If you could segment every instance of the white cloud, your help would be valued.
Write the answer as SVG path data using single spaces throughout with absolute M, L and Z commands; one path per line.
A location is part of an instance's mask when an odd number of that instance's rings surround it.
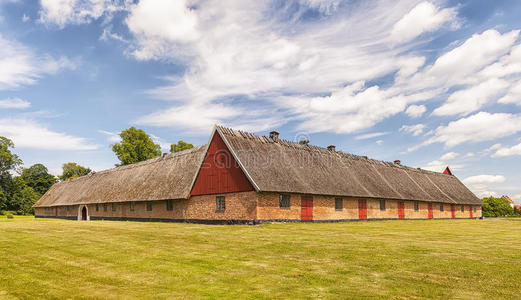
M 405 113 L 409 116 L 413 118 L 417 118 L 422 116 L 426 111 L 427 110 L 425 105 L 411 105 L 406 109 Z
M 452 147 L 465 142 L 476 142 L 492 140 L 502 137 L 511 135 L 521 131 L 521 115 L 501 113 L 492 114 L 487 112 L 481 112 L 470 116 L 454 121 L 445 126 L 439 126 L 434 132 L 434 136 L 417 146 L 410 148 L 409 151 L 413 151 L 430 144 L 437 143 L 444 143 L 446 147 Z
M 425 125 L 421 124 L 417 124 L 415 125 L 403 125 L 399 130 L 400 132 L 404 132 L 413 134 L 413 136 L 417 136 L 421 134 L 424 130 L 425 129 Z
M 520 106 L 521 106 L 521 80 L 513 84 L 513 86 L 508 90 L 507 94 L 497 101 L 500 103 L 507 104 L 516 104 Z
M 376 144 L 380 146 L 381 145 L 385 142 L 382 140 L 378 140 L 377 139 Z
M 56 59 L 46 55 L 40 56 L 36 54 L 29 48 L 15 41 L 7 40 L 0 35 L 0 90 L 10 89 L 14 89 L 24 85 L 34 84 L 39 78 L 45 74 L 53 74 L 64 69 L 74 69 L 77 65 L 67 58 L 63 57 Z
M 440 157 L 440 160 L 452 160 L 459 156 L 459 153 L 453 152 L 449 152 Z
M 457 91 L 450 95 L 446 103 L 433 111 L 433 115 L 443 116 L 454 115 L 466 115 L 479 109 L 488 102 L 495 99 L 499 95 L 505 91 L 505 89 L 509 87 L 509 83 L 504 80 L 494 78 L 466 89 Z
M 521 143 L 510 147 L 501 147 L 500 143 L 499 145 L 498 143 L 499 147 L 495 148 L 498 150 L 491 156 L 494 157 L 503 157 L 517 155 L 521 155 Z
M 370 139 L 383 136 L 386 135 L 387 135 L 391 132 L 373 132 L 375 133 L 370 133 L 356 136 L 355 139 L 358 140 Z
M 24 119 L 4 118 L 0 120 L 0 135 L 12 139 L 16 147 L 21 148 L 29 148 L 51 150 L 93 150 L 98 148 L 100 146 L 90 143 L 87 139 L 70 135 L 63 133 L 50 130 L 46 125 L 30 119 Z
M 441 10 L 433 4 L 429 2 L 422 2 L 417 5 L 394 25 L 391 34 L 392 40 L 396 43 L 402 43 L 407 42 L 421 35 L 422 33 L 434 31 L 438 29 L 444 24 L 448 22 L 452 22 L 454 27 L 458 26 L 456 19 L 457 14 L 455 8 L 447 8 Z
M 6 98 L 8 99 L 0 100 L 0 109 L 23 109 L 31 107 L 31 103 L 27 101 L 23 100 L 19 98 Z
M 107 140 L 112 143 L 119 143 L 121 140 L 121 138 L 118 133 L 111 132 L 109 131 L 102 130 L 98 130 L 98 132 L 103 134 L 107 136 Z
M 41 7 L 39 22 L 48 25 L 54 25 L 62 28 L 68 24 L 81 24 L 88 23 L 103 16 L 126 8 L 126 0 L 44 0 L 40 0 Z
M 30 20 L 30 17 L 24 13 L 22 17 L 22 22 L 26 23 L 27 22 Z
M 491 185 L 502 183 L 506 182 L 506 177 L 502 175 L 479 175 L 473 176 L 467 178 L 463 180 L 463 183 L 468 186 L 470 190 L 474 192 L 478 197 L 482 198 L 483 197 L 494 196 L 496 197 L 500 195 L 496 192 L 491 190 L 490 184 Z

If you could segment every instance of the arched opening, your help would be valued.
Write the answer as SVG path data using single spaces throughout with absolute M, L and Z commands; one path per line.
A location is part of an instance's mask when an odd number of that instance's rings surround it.
M 88 213 L 88 209 L 86 205 L 84 205 L 79 207 L 78 216 L 78 220 L 88 220 L 90 219 Z

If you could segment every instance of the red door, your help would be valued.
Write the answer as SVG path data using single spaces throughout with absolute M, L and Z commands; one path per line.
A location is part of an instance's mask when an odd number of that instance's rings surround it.
M 313 198 L 310 196 L 302 196 L 301 199 L 301 220 L 313 220 Z
M 404 209 L 404 202 L 400 202 L 402 201 L 398 202 L 398 217 L 399 219 L 403 219 L 405 218 Z
M 455 216 L 455 206 L 453 205 L 451 205 L 451 216 L 454 220 Z
M 471 205 L 469 209 L 470 213 L 470 218 L 473 218 L 473 208 Z
M 359 200 L 358 203 L 359 214 L 359 218 L 360 220 L 364 220 L 367 219 L 367 207 L 366 200 Z
M 432 205 L 430 202 L 428 205 L 428 218 L 431 219 L 433 218 L 433 212 Z

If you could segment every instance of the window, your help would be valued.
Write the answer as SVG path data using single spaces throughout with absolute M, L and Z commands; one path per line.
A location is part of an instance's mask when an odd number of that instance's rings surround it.
M 461 212 L 464 212 L 464 205 L 461 205 Z
M 105 203 L 104 202 L 103 207 L 104 212 L 107 212 L 107 203 Z
M 173 209 L 173 200 L 167 200 L 166 203 L 166 207 L 167 211 L 172 211 Z
M 415 201 L 414 204 L 414 211 L 419 211 L 419 201 Z
M 216 199 L 216 211 L 222 212 L 225 211 L 226 207 L 225 202 L 225 197 L 223 196 L 217 196 Z
M 343 199 L 341 198 L 335 198 L 335 210 L 337 210 L 341 211 L 343 208 Z
M 99 204 L 96 204 L 95 210 L 98 211 L 99 211 Z
M 443 212 L 444 211 L 444 207 L 443 204 L 440 204 L 440 212 Z
M 279 207 L 282 209 L 289 209 L 290 207 L 290 195 L 280 194 L 279 197 Z
M 151 202 L 147 202 L 146 205 L 146 210 L 148 211 L 152 211 L 152 203 Z
M 386 201 L 384 200 L 380 200 L 380 209 L 381 211 L 385 211 L 386 209 Z
M 473 210 L 474 213 L 478 211 L 477 210 L 475 206 L 474 205 Z
M 116 211 L 117 208 L 115 203 L 112 203 L 112 211 Z
M 130 211 L 134 211 L 135 209 L 135 202 L 130 202 Z

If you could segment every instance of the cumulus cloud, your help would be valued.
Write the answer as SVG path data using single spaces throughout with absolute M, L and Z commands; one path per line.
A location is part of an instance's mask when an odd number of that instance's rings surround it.
M 125 9 L 127 5 L 126 0 L 40 0 L 41 8 L 39 22 L 51 26 L 57 26 L 61 28 L 68 24 L 83 24 L 99 18 L 106 14 Z
M 90 143 L 87 139 L 70 135 L 60 132 L 53 131 L 46 126 L 46 125 L 30 119 L 17 118 L 0 118 L 0 135 L 12 139 L 17 148 L 27 148 L 51 150 L 93 150 L 98 148 L 100 146 Z
M 118 133 L 116 133 L 108 131 L 102 130 L 98 130 L 98 132 L 104 134 L 102 135 L 106 135 L 108 141 L 112 143 L 119 143 L 121 140 L 121 138 Z
M 388 134 L 391 132 L 373 132 L 375 133 L 370 133 L 356 136 L 355 139 L 358 140 L 370 139 L 383 136 Z
M 454 8 L 448 8 L 442 9 L 429 2 L 421 2 L 415 6 L 412 10 L 402 17 L 393 27 L 391 34 L 392 40 L 396 43 L 402 43 L 407 42 L 417 37 L 426 32 L 431 32 L 436 30 L 446 23 L 452 22 L 454 28 L 458 26 L 456 19 L 457 13 Z
M 420 145 L 410 148 L 409 151 L 413 151 L 430 144 L 437 143 L 443 143 L 447 147 L 453 147 L 465 142 L 476 142 L 492 140 L 502 137 L 511 135 L 521 131 L 521 115 L 502 113 L 493 114 L 486 112 L 482 112 L 454 121 L 445 126 L 440 126 L 435 129 L 434 136 L 428 139 Z
M 410 133 L 414 136 L 417 136 L 424 132 L 425 126 L 426 125 L 421 124 L 417 124 L 415 125 L 404 125 L 398 130 L 402 132 Z
M 513 84 L 506 94 L 505 96 L 498 100 L 499 103 L 506 104 L 516 104 L 521 107 L 521 80 Z
M 501 144 L 496 144 L 499 146 L 494 149 L 491 150 L 496 150 L 496 151 L 493 155 L 492 153 L 492 157 L 504 157 L 508 156 L 521 155 L 521 143 L 510 147 L 502 147 Z
M 8 99 L 0 100 L 0 109 L 23 109 L 31 107 L 31 103 L 27 101 L 23 100 L 19 98 L 6 98 Z
M 452 160 L 459 156 L 459 153 L 453 152 L 449 152 L 445 154 L 440 157 L 440 160 Z
M 413 118 L 417 118 L 422 116 L 426 111 L 427 110 L 425 105 L 411 105 L 406 109 L 405 113 L 409 116 Z
M 506 177 L 502 175 L 478 175 L 476 176 L 472 176 L 467 178 L 463 180 L 463 183 L 468 186 L 471 191 L 472 191 L 479 197 L 495 196 L 496 197 L 500 195 L 491 189 L 491 185 L 502 183 L 506 182 Z

